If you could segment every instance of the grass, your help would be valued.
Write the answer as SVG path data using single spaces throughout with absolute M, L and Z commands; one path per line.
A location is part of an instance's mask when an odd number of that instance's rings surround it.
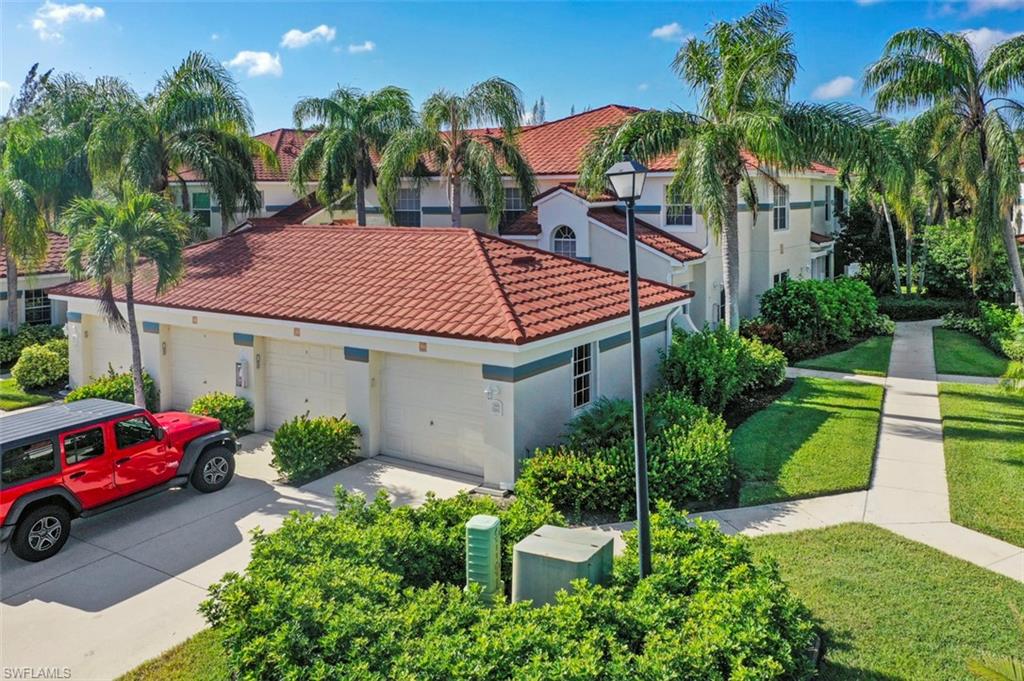
M 953 521 L 1024 548 L 1024 421 L 1024 397 L 1009 395 L 995 386 L 981 386 L 957 384 L 940 384 L 940 408 L 942 417 L 946 466 L 950 495 L 950 509 Z
M 12 377 L 8 379 L 0 380 L 0 410 L 7 411 L 12 411 L 23 408 L 43 404 L 52 401 L 52 397 L 45 395 L 25 392 Z
M 215 629 L 205 629 L 181 644 L 167 651 L 158 657 L 148 661 L 119 678 L 118 681 L 191 681 L 195 679 L 206 681 L 227 681 L 231 678 L 226 659 L 220 644 L 220 636 Z
M 765 536 L 750 541 L 755 554 L 773 557 L 779 564 L 782 577 L 809 608 L 824 630 L 826 653 L 820 678 L 828 680 L 865 679 L 926 679 L 933 681 L 973 679 L 966 669 L 966 661 L 983 651 L 1004 655 L 1022 653 L 1024 643 L 1011 609 L 1011 604 L 1024 611 L 1024 585 L 871 525 L 849 524 L 826 529 Z
M 845 350 L 809 359 L 796 363 L 796 367 L 827 371 L 840 372 L 874 376 L 886 376 L 888 368 L 892 343 L 892 336 L 873 336 Z
M 882 386 L 818 378 L 799 378 L 794 383 L 793 388 L 765 409 L 752 416 L 734 431 L 732 438 L 735 459 L 741 478 L 739 505 L 752 505 L 782 500 L 863 489 L 868 488 L 877 439 L 883 393 Z
M 973 335 L 939 327 L 934 327 L 933 332 L 934 355 L 937 372 L 941 374 L 950 374 L 997 377 L 1003 375 L 1008 368 L 1009 360 L 994 352 Z

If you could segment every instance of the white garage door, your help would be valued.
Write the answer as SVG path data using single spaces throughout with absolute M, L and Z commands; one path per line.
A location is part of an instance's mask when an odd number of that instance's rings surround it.
M 345 413 L 343 348 L 271 339 L 267 341 L 266 354 L 268 423 L 271 428 L 276 428 L 284 422 L 308 411 L 311 416 L 341 416 Z
M 223 332 L 207 331 L 182 327 L 172 327 L 168 343 L 172 372 L 172 405 L 178 409 L 187 409 L 196 397 L 215 391 L 231 394 L 235 393 L 234 377 L 237 352 L 231 335 Z
M 131 351 L 130 338 L 127 330 L 122 332 L 113 330 L 101 317 L 93 317 L 88 327 L 89 337 L 87 343 L 90 354 L 90 373 L 92 378 L 98 378 L 106 375 L 111 367 L 118 373 L 129 371 L 131 364 Z
M 477 475 L 483 474 L 485 400 L 481 390 L 480 365 L 387 354 L 382 367 L 382 453 Z

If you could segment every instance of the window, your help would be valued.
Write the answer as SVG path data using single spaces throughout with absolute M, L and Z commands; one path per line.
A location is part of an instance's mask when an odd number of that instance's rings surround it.
M 831 222 L 831 212 L 832 192 L 833 188 L 830 184 L 825 187 L 825 213 L 824 218 L 826 222 Z
M 155 439 L 155 430 L 148 420 L 144 416 L 140 416 L 119 422 L 114 427 L 117 446 L 120 450 L 129 447 Z
M 6 485 L 21 482 L 53 471 L 55 467 L 54 449 L 52 440 L 45 440 L 11 449 L 2 453 L 2 464 L 0 464 L 0 482 Z
M 569 227 L 565 225 L 560 225 L 554 232 L 552 238 L 552 251 L 556 254 L 572 258 L 576 258 L 576 237 L 574 231 Z
M 94 428 L 86 431 L 66 436 L 64 442 L 65 460 L 68 465 L 79 463 L 104 454 L 104 441 L 102 428 Z
M 789 280 L 789 271 L 787 270 L 774 274 L 773 277 L 773 285 L 777 286 L 778 285 L 788 280 Z
M 417 227 L 421 225 L 421 216 L 420 191 L 419 187 L 413 187 L 409 188 L 399 188 L 397 198 L 395 216 L 396 225 L 401 226 L 412 226 Z
M 192 214 L 200 225 L 207 228 L 211 227 L 211 221 L 212 215 L 210 194 L 207 192 L 196 192 L 191 194 L 191 202 Z
M 837 216 L 844 210 L 844 203 L 845 195 L 843 190 L 838 187 L 834 187 L 834 207 L 833 214 Z
M 506 187 L 504 190 L 505 195 L 504 216 L 506 223 L 510 223 L 525 212 L 526 208 L 521 191 L 518 187 Z
M 586 344 L 575 347 L 573 351 L 573 407 L 577 409 L 586 406 L 591 402 L 592 392 L 592 344 Z
M 718 319 L 719 322 L 725 322 L 727 318 L 727 314 L 726 295 L 725 287 L 723 286 L 720 292 L 719 310 Z
M 788 229 L 788 222 L 789 200 L 788 186 L 784 185 L 774 185 L 773 216 L 773 227 L 776 231 Z
M 45 291 L 40 289 L 26 291 L 24 300 L 25 314 L 25 323 L 29 325 L 47 325 L 51 324 L 51 302 Z
M 665 224 L 672 226 L 693 226 L 693 208 L 692 204 L 683 202 L 676 193 L 671 191 L 667 186 L 665 191 L 666 213 Z

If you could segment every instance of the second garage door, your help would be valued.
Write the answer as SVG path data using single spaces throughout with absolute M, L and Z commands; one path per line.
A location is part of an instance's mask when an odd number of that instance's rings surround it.
M 130 338 L 127 331 L 118 331 L 111 328 L 103 318 L 97 316 L 92 318 L 88 329 L 89 333 L 88 347 L 91 353 L 90 361 L 91 367 L 89 378 L 98 378 L 106 375 L 112 369 L 117 373 L 129 371 L 131 366 L 131 351 Z
M 345 414 L 344 371 L 343 348 L 329 346 L 269 339 L 266 346 L 268 426 L 276 428 L 286 421 L 308 411 L 311 416 L 341 416 Z
M 386 355 L 382 367 L 382 453 L 476 475 L 483 474 L 485 401 L 481 391 L 480 369 L 479 365 L 398 355 Z
M 173 327 L 170 334 L 170 345 L 172 373 L 172 405 L 179 409 L 187 409 L 196 397 L 215 391 L 235 395 L 234 375 L 237 353 L 232 338 L 228 333 L 179 327 Z

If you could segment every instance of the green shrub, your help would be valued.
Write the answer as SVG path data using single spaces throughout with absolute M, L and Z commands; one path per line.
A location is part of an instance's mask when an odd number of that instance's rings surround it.
M 134 400 L 134 387 L 132 375 L 128 372 L 117 374 L 112 367 L 108 367 L 108 374 L 73 390 L 66 396 L 65 401 L 70 402 L 90 398 L 98 398 L 133 404 Z M 159 407 L 159 394 L 155 383 L 152 378 L 147 372 L 143 371 L 142 376 L 146 407 L 151 411 L 156 411 Z
M 982 301 L 978 307 L 978 316 L 972 316 L 955 313 L 949 313 L 943 317 L 943 327 L 975 335 L 995 351 L 1001 353 L 1012 360 L 1024 361 L 1024 316 L 1012 306 L 1002 306 Z
M 222 426 L 236 435 L 245 432 L 254 415 L 253 407 L 245 398 L 220 392 L 213 392 L 196 398 L 188 410 L 192 414 L 216 418 L 221 421 Z
M 751 369 L 752 380 L 745 386 L 745 391 L 769 389 L 780 385 L 785 379 L 787 361 L 784 352 L 756 338 L 743 338 L 742 340 L 747 352 Z
M 29 326 L 22 326 L 17 333 L 11 334 L 4 330 L 0 332 L 0 364 L 7 365 L 15 363 L 24 349 L 31 346 L 43 344 L 54 339 L 61 339 L 65 337 L 63 327 L 59 326 L 46 326 L 33 325 Z
M 926 228 L 927 256 L 925 262 L 925 287 L 929 295 L 956 300 L 978 299 L 1003 301 L 1012 300 L 1012 281 L 1007 255 L 1002 247 L 993 248 L 992 261 L 972 281 L 970 257 L 973 228 L 968 219 L 950 219 L 944 224 L 933 225 Z
M 604 511 L 624 514 L 628 512 L 633 489 L 633 479 L 626 475 L 624 466 L 616 465 L 613 460 L 621 457 L 626 450 L 622 449 L 618 452 L 594 451 L 584 454 L 565 448 L 548 448 L 537 452 L 525 462 L 523 470 L 517 480 L 515 489 L 518 498 L 544 500 L 556 508 L 578 517 L 583 513 Z
M 284 423 L 277 429 L 271 442 L 272 455 L 272 465 L 293 482 L 310 480 L 352 463 L 357 459 L 360 442 L 360 430 L 358 426 L 346 418 L 329 416 L 311 417 L 306 413 Z
M 54 387 L 68 379 L 69 365 L 67 354 L 61 354 L 47 345 L 33 345 L 22 350 L 20 356 L 11 371 L 12 376 L 21 388 L 28 389 Z
M 878 311 L 897 321 L 917 321 L 942 318 L 946 314 L 954 313 L 965 314 L 971 311 L 974 305 L 973 301 L 966 299 L 950 299 L 922 296 L 918 294 L 913 295 L 891 296 L 880 298 L 878 302 Z
M 345 499 L 338 515 L 291 515 L 275 534 L 255 533 L 252 560 L 243 576 L 231 572 L 213 587 L 201 610 L 224 636 L 224 648 L 235 677 L 247 679 L 422 679 L 426 680 L 555 679 L 727 679 L 805 678 L 811 671 L 803 652 L 814 634 L 809 612 L 789 593 L 773 564 L 754 560 L 742 539 L 724 536 L 712 525 L 663 508 L 652 516 L 653 576 L 639 582 L 634 533 L 628 533 L 626 554 L 619 559 L 609 586 L 588 586 L 581 582 L 551 605 L 533 607 L 528 603 L 483 605 L 478 588 L 464 590 L 464 522 L 476 512 L 501 516 L 505 552 L 527 532 L 550 520 L 550 510 L 523 514 L 531 521 L 510 529 L 513 508 L 500 512 L 491 500 L 470 500 L 465 495 L 418 509 L 391 509 L 379 500 L 370 506 Z
M 722 412 L 729 403 L 741 395 L 754 381 L 753 369 L 748 359 L 748 347 L 737 333 L 722 326 L 714 330 L 706 326 L 703 330 L 693 333 L 687 333 L 679 329 L 674 331 L 671 345 L 663 357 L 660 367 L 661 378 L 668 388 L 684 392 L 698 403 L 718 413 Z

